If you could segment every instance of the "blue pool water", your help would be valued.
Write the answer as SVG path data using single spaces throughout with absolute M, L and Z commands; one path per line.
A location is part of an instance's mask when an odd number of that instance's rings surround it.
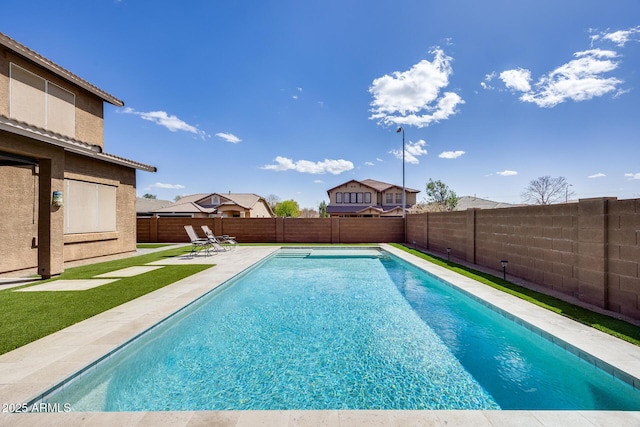
M 368 249 L 347 252 L 353 256 L 338 257 L 334 250 L 313 257 L 299 251 L 283 251 L 289 256 L 276 256 L 233 281 L 221 287 L 163 323 L 49 397 L 46 402 L 70 403 L 74 411 L 132 411 L 258 409 L 561 409 L 640 410 L 640 392 L 466 296 L 440 280 L 388 254 L 376 256 Z

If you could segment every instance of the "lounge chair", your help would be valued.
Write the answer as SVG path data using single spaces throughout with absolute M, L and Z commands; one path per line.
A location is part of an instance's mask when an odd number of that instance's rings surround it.
M 190 254 L 191 256 L 196 255 L 202 250 L 205 250 L 206 256 L 211 255 L 211 250 L 213 246 L 208 238 L 200 238 L 197 234 L 193 226 L 189 225 L 185 225 L 184 227 L 191 241 L 192 247 Z
M 202 225 L 201 227 L 203 231 L 209 240 L 223 246 L 227 250 L 235 248 L 237 244 L 235 237 L 231 237 L 227 235 L 215 236 L 211 230 L 207 225 Z

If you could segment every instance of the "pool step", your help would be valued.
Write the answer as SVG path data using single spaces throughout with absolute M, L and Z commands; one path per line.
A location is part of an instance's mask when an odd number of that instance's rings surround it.
M 351 250 L 345 249 L 281 249 L 275 256 L 279 258 L 305 258 L 309 257 L 318 258 L 377 258 L 381 256 L 381 252 L 376 249 L 355 249 Z
M 311 255 L 311 251 L 307 250 L 291 250 L 285 249 L 287 250 L 281 250 L 281 251 L 277 253 L 276 257 L 281 258 L 305 258 L 310 256 Z

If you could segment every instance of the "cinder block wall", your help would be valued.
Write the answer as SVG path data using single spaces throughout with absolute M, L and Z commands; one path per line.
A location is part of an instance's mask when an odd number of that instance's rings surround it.
M 609 203 L 608 214 L 607 238 L 608 244 L 606 251 L 608 258 L 608 302 L 610 310 L 627 314 L 640 320 L 639 293 L 640 295 L 640 199 L 622 200 Z
M 500 260 L 508 260 L 507 273 L 565 294 L 594 305 L 640 319 L 640 200 L 618 200 L 614 198 L 581 199 L 579 203 L 486 210 L 468 210 L 465 217 L 459 212 L 412 215 L 407 216 L 407 242 L 425 248 L 445 253 L 446 246 L 452 248 L 451 254 L 472 263 L 500 270 Z
M 165 217 L 161 218 L 137 218 L 138 242 L 189 242 L 183 225 L 193 225 L 200 236 L 205 237 L 200 227 L 206 224 L 218 235 L 225 234 L 236 237 L 239 242 L 246 243 L 359 243 L 404 242 L 404 221 L 400 218 L 172 218 Z

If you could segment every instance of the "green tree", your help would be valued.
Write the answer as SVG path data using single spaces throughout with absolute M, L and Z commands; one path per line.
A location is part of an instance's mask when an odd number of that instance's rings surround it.
M 570 184 L 567 182 L 566 178 L 562 176 L 553 178 L 549 176 L 542 176 L 530 182 L 521 196 L 524 202 L 540 205 L 547 205 L 560 202 L 566 202 L 569 197 L 574 195 L 574 192 L 569 191 Z
M 329 217 L 329 214 L 327 212 L 327 205 L 325 201 L 322 201 L 319 205 L 318 212 L 319 210 L 319 216 L 320 218 L 324 218 Z
M 434 181 L 430 178 L 428 183 L 426 185 L 426 189 L 427 201 L 430 206 L 430 210 L 443 211 L 450 211 L 455 210 L 458 202 L 458 197 L 454 191 L 449 188 L 446 184 L 439 180 Z
M 157 196 L 149 193 L 147 193 L 142 196 L 142 197 L 148 199 L 157 199 Z
M 300 214 L 300 210 L 299 206 L 297 202 L 293 200 L 286 200 L 276 204 L 274 212 L 278 217 L 298 217 Z

